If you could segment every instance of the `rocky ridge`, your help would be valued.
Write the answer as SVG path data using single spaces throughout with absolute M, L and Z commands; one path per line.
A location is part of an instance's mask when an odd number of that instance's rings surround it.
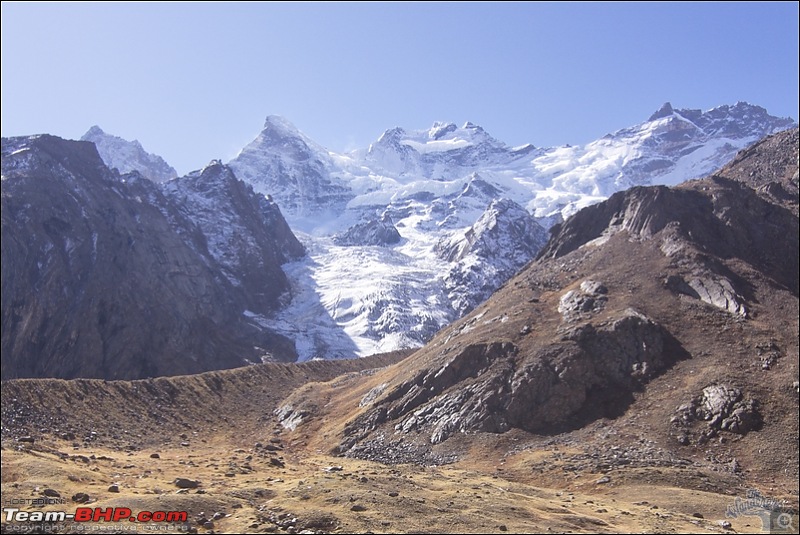
M 105 167 L 93 143 L 68 141 L 49 135 L 3 139 L 2 222 L 2 321 L 3 379 L 18 377 L 95 377 L 113 379 L 182 374 L 245 365 L 248 361 L 297 359 L 292 341 L 262 326 L 253 324 L 242 314 L 251 307 L 265 312 L 277 310 L 289 286 L 278 264 L 303 252 L 275 207 L 261 199 L 221 167 L 196 178 L 197 194 L 190 201 L 168 193 L 136 172 L 122 175 Z M 209 206 L 217 199 L 216 207 L 240 226 L 226 228 L 256 243 L 261 248 L 247 257 L 230 258 L 214 248 L 216 227 L 207 225 L 192 202 L 202 197 Z M 245 283 L 260 287 L 259 294 L 232 282 L 224 273 L 238 260 L 236 268 Z M 224 177 L 226 182 L 203 197 L 197 182 L 204 178 L 207 186 Z M 242 252 L 232 241 L 226 251 Z

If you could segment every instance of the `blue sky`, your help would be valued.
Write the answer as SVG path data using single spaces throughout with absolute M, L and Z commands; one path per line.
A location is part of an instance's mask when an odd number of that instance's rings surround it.
M 706 109 L 743 100 L 765 107 L 773 115 L 798 119 L 799 12 L 797 2 L 565 3 L 116 3 L 2 3 L 2 136 L 47 133 L 77 139 L 94 123 L 116 135 L 140 141 L 147 150 L 160 154 L 183 175 L 217 157 L 227 161 L 259 133 L 266 115 L 282 115 L 322 145 L 337 151 L 366 146 L 393 125 L 422 130 L 436 121 L 475 122 L 509 146 L 531 142 L 538 146 L 585 143 L 612 131 L 643 121 L 666 100 L 678 107 Z

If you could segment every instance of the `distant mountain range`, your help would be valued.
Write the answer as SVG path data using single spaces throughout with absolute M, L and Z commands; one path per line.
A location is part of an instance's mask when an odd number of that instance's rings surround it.
M 162 158 L 146 153 L 138 142 L 127 142 L 94 127 L 83 137 L 95 144 L 65 141 L 46 135 L 3 140 L 3 353 L 3 377 L 37 376 L 130 378 L 192 372 L 240 365 L 251 361 L 350 357 L 422 345 L 444 326 L 476 307 L 540 252 L 548 240 L 548 229 L 578 211 L 630 186 L 677 183 L 710 173 L 762 136 L 793 126 L 793 120 L 771 117 L 763 108 L 742 103 L 706 110 L 675 110 L 667 103 L 644 122 L 583 146 L 547 148 L 505 146 L 478 126 L 437 123 L 427 131 L 388 130 L 369 148 L 342 155 L 325 150 L 280 117 L 268 117 L 263 131 L 228 164 L 217 162 L 179 179 Z
M 656 184 L 671 185 L 706 175 L 728 162 L 738 151 L 769 134 L 793 126 L 793 120 L 770 116 L 763 108 L 742 102 L 709 110 L 675 109 L 667 102 L 647 120 L 583 146 L 537 148 L 530 144 L 510 148 L 477 125 L 436 123 L 428 131 L 391 128 L 368 148 L 341 155 L 322 148 L 281 117 L 267 117 L 263 131 L 228 164 L 238 177 L 274 199 L 309 250 L 309 258 L 286 267 L 295 288 L 312 299 L 296 299 L 278 322 L 263 322 L 298 340 L 301 358 L 349 357 L 353 341 L 361 355 L 421 344 L 437 330 L 473 308 L 534 257 L 547 240 L 546 229 L 583 208 L 631 186 Z M 325 335 L 303 326 L 309 317 L 322 318 L 314 323 Z

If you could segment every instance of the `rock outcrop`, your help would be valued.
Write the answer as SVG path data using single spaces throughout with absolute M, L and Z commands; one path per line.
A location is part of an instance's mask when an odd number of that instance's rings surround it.
M 281 264 L 303 257 L 305 250 L 290 229 L 277 205 L 269 198 L 254 193 L 252 187 L 237 179 L 230 168 L 217 161 L 213 161 L 205 168 L 165 184 L 163 190 L 165 194 L 179 209 L 186 218 L 196 224 L 205 236 L 209 254 L 218 264 L 225 277 L 232 286 L 238 302 L 244 303 L 246 309 L 259 314 L 269 314 L 290 300 L 288 279 L 281 268 Z
M 550 430 L 566 426 L 602 405 L 612 412 L 617 403 L 666 367 L 679 354 L 671 337 L 663 328 L 639 313 L 629 309 L 620 317 L 599 328 L 589 324 L 566 333 L 560 342 L 527 354 L 511 343 L 496 343 L 469 345 L 439 366 L 422 371 L 372 402 L 370 410 L 349 425 L 340 450 L 347 451 L 379 425 L 388 422 L 393 423 L 395 431 L 406 433 L 413 431 L 426 433 L 433 444 L 440 443 L 455 433 L 471 431 L 503 432 L 513 427 L 534 431 Z
M 500 285 L 511 277 L 537 255 L 547 241 L 547 231 L 523 207 L 508 199 L 491 200 L 481 217 L 465 232 L 440 241 L 435 248 L 439 257 L 453 263 L 444 278 L 444 288 L 454 308 L 459 315 L 466 314 L 490 296 Z M 487 185 L 476 178 L 467 188 L 477 189 Z
M 338 245 L 351 246 L 384 246 L 396 244 L 402 239 L 397 229 L 392 222 L 391 217 L 386 215 L 380 219 L 374 219 L 354 225 L 344 232 L 333 237 L 333 242 Z
M 740 389 L 722 384 L 713 384 L 704 388 L 700 394 L 687 403 L 680 405 L 676 410 L 671 422 L 677 427 L 682 429 L 678 439 L 681 444 L 686 445 L 691 441 L 689 437 L 695 422 L 706 422 L 704 429 L 700 429 L 695 440 L 701 444 L 716 436 L 720 430 L 736 434 L 745 435 L 750 431 L 759 429 L 763 422 L 759 409 L 759 404 L 757 400 L 744 397 Z

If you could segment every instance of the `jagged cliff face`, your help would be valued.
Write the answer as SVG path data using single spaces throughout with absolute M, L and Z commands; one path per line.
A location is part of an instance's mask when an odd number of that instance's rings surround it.
M 491 202 L 479 219 L 463 235 L 455 234 L 437 244 L 436 249 L 442 258 L 452 263 L 444 279 L 445 288 L 453 307 L 460 316 L 469 312 L 489 297 L 494 291 L 515 274 L 537 254 L 547 241 L 548 233 L 525 209 L 508 199 L 499 199 Z
M 797 433 L 797 414 L 782 409 L 789 402 L 796 405 L 798 338 L 798 196 L 788 193 L 776 201 L 769 196 L 779 187 L 787 190 L 796 178 L 798 129 L 778 134 L 738 156 L 736 162 L 716 175 L 675 187 L 639 187 L 613 195 L 609 200 L 583 210 L 555 228 L 552 238 L 537 258 L 471 314 L 442 330 L 430 343 L 403 362 L 377 375 L 356 391 L 332 395 L 331 406 L 360 398 L 360 407 L 342 428 L 336 452 L 385 461 L 391 449 L 441 443 L 460 433 L 505 431 L 514 428 L 547 433 L 577 428 L 599 418 L 616 418 L 609 432 L 632 432 L 643 425 L 668 448 L 704 444 L 719 433 L 743 435 L 763 425 L 766 430 L 736 453 L 745 456 L 755 443 L 781 458 L 782 433 Z M 300 393 L 286 402 L 279 414 L 296 426 L 303 425 L 304 398 Z
M 242 365 L 265 358 L 292 360 L 297 357 L 291 341 L 252 323 L 243 314 L 249 307 L 274 312 L 290 289 L 278 263 L 303 251 L 274 208 L 231 177 L 218 183 L 218 195 L 206 194 L 207 207 L 224 205 L 226 215 L 250 232 L 242 238 L 258 243 L 261 259 L 229 257 L 213 248 L 216 242 L 187 197 L 164 195 L 157 185 L 135 173 L 121 176 L 107 169 L 92 143 L 67 141 L 49 135 L 3 139 L 2 198 L 2 377 L 95 377 L 111 379 L 183 374 Z M 249 295 L 229 278 L 229 270 L 239 260 L 245 284 L 253 284 L 253 277 L 260 276 L 261 295 Z M 207 171 L 209 189 L 213 180 Z M 236 241 L 229 246 L 236 252 Z
M 165 184 L 163 192 L 179 209 L 182 215 L 196 224 L 204 234 L 210 256 L 218 263 L 222 274 L 231 285 L 238 301 L 246 304 L 246 309 L 261 314 L 270 314 L 290 300 L 288 281 L 280 265 L 304 255 L 305 251 L 284 220 L 276 204 L 262 195 L 256 195 L 250 187 L 236 178 L 231 169 L 216 161 L 203 169 Z

